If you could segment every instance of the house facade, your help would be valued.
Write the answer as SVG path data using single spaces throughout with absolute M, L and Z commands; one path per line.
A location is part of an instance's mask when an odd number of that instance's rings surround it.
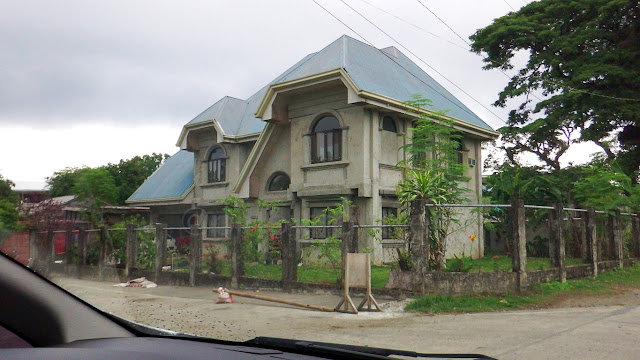
M 291 218 L 300 220 L 314 218 L 344 197 L 358 207 L 357 215 L 359 224 L 375 224 L 388 215 L 397 213 L 396 185 L 403 175 L 397 164 L 409 156 L 400 148 L 408 142 L 414 116 L 404 103 L 416 94 L 431 100 L 433 107 L 424 112 L 445 110 L 463 136 L 459 159 L 467 165 L 469 181 L 461 185 L 471 189 L 472 198 L 481 194 L 481 143 L 498 135 L 488 125 L 396 48 L 377 49 L 344 35 L 320 51 L 307 56 L 246 100 L 224 97 L 184 126 L 176 144 L 181 149 L 167 161 L 127 200 L 128 204 L 150 206 L 153 220 L 173 227 L 186 226 L 197 221 L 202 226 L 229 226 L 219 201 L 233 194 L 250 204 L 249 215 L 254 220 L 276 221 Z M 450 237 L 449 243 L 468 241 L 469 229 L 480 239 L 464 253 L 482 256 L 482 225 L 479 216 L 467 213 L 464 229 Z M 375 240 L 362 235 L 359 240 L 360 248 L 373 248 L 376 262 L 386 261 L 393 248 L 402 245 L 390 239 Z M 210 229 L 202 231 L 204 242 L 223 242 L 228 232 Z M 275 210 L 261 210 L 255 205 L 258 199 L 279 202 Z M 462 252 L 455 246 L 449 246 L 448 256 Z M 309 237 L 321 237 L 327 234 L 312 232 Z

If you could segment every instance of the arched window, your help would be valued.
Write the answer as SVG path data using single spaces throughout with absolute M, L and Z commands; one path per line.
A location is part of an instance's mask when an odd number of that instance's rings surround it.
M 384 116 L 383 118 L 382 129 L 388 131 L 392 132 L 397 133 L 397 129 L 395 121 L 389 116 Z
M 282 173 L 278 173 L 273 176 L 272 177 L 268 185 L 268 191 L 283 191 L 288 189 L 290 184 L 290 179 L 286 174 Z
M 331 116 L 326 116 L 317 121 L 313 129 L 312 140 L 312 163 L 336 161 L 341 160 L 341 145 L 342 138 L 340 124 L 336 118 Z
M 208 161 L 208 182 L 210 183 L 221 182 L 225 181 L 226 175 L 226 156 L 223 149 L 218 147 L 211 151 Z

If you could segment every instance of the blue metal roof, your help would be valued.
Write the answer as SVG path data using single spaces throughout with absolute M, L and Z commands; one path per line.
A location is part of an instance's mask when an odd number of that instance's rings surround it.
M 185 150 L 181 150 L 164 161 L 160 168 L 153 173 L 129 198 L 127 201 L 155 200 L 159 200 L 171 198 L 179 198 L 185 195 L 193 183 L 194 167 L 194 154 Z
M 216 119 L 226 135 L 239 135 L 260 132 L 266 124 L 254 116 L 261 101 L 270 85 L 281 83 L 340 68 L 347 72 L 359 89 L 386 96 L 402 102 L 411 100 L 416 93 L 431 101 L 432 105 L 429 109 L 435 111 L 447 111 L 447 115 L 480 127 L 491 130 L 493 129 L 423 70 L 395 47 L 378 49 L 348 36 L 344 35 L 318 52 L 308 55 L 248 99 L 242 100 L 229 97 L 225 97 L 213 105 L 188 123 L 193 124 Z

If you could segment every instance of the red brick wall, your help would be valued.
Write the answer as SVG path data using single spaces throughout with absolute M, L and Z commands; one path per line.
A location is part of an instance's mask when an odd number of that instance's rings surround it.
M 27 265 L 30 254 L 29 232 L 15 232 L 0 245 L 0 251 L 15 259 L 21 263 Z

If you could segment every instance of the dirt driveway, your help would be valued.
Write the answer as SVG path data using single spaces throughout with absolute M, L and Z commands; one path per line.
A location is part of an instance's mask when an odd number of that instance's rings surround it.
M 402 312 L 403 303 L 389 299 L 378 299 L 385 307 L 384 313 L 361 313 L 357 315 L 318 312 L 250 299 L 235 297 L 235 304 L 215 304 L 215 295 L 210 289 L 166 286 L 151 289 L 114 287 L 109 283 L 63 278 L 57 278 L 56 282 L 64 288 L 98 307 L 136 321 L 158 327 L 210 337 L 241 341 L 258 336 L 269 336 L 393 348 L 427 352 L 478 352 L 503 359 L 600 359 L 604 358 L 627 359 L 638 358 L 638 336 L 640 329 L 640 289 L 628 289 L 615 296 L 589 298 L 581 302 L 573 298 L 568 298 L 555 305 L 595 305 L 601 302 L 609 306 L 579 307 L 473 314 L 427 316 Z M 338 302 L 340 297 L 324 294 L 288 294 L 263 291 L 259 294 L 284 298 L 304 303 L 334 307 Z

